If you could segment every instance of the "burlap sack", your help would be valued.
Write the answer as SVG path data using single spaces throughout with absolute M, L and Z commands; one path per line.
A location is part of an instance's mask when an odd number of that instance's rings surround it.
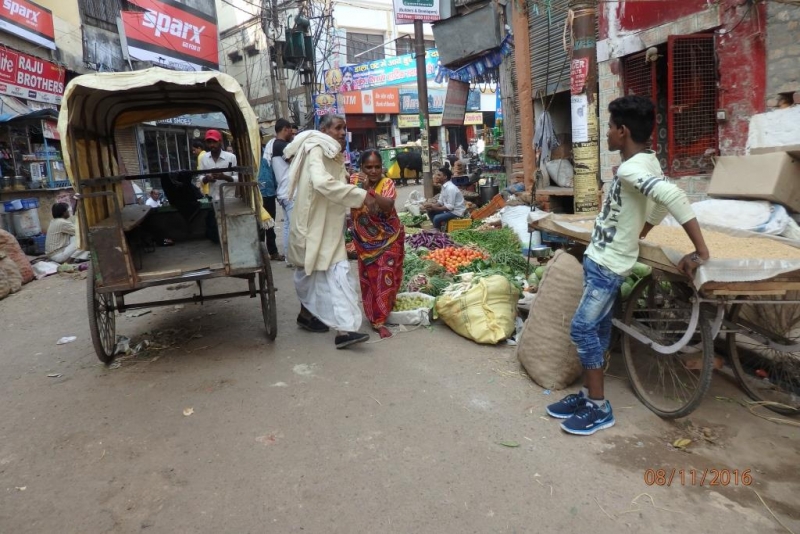
M 0 300 L 9 294 L 14 293 L 20 290 L 22 286 L 22 278 L 17 266 L 4 252 L 0 251 Z
M 26 284 L 34 279 L 34 274 L 31 265 L 16 239 L 12 234 L 4 230 L 0 230 L 0 252 L 4 252 L 17 266 L 22 279 L 22 283 Z
M 575 348 L 570 339 L 570 324 L 583 294 L 583 268 L 576 258 L 559 250 L 549 263 L 517 344 L 517 357 L 531 378 L 543 388 L 557 390 L 565 388 L 577 380 L 581 375 L 583 370 Z

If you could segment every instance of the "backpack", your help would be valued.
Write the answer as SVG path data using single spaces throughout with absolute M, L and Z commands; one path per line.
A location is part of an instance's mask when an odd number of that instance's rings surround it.
M 277 195 L 277 185 L 275 176 L 270 162 L 267 157 L 262 157 L 261 164 L 257 180 L 258 180 L 260 192 L 263 197 L 273 197 Z M 271 140 L 265 149 L 264 154 L 272 154 L 272 145 L 275 140 Z

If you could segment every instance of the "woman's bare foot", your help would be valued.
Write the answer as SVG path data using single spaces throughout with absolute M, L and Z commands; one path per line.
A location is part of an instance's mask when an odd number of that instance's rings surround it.
M 385 339 L 393 336 L 390 330 L 386 327 L 382 325 L 380 326 L 374 327 L 374 329 L 379 335 L 381 339 Z

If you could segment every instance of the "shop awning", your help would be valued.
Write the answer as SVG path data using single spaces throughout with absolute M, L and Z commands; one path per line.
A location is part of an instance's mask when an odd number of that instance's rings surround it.
M 10 120 L 33 112 L 33 110 L 20 100 L 14 97 L 0 94 L 0 123 L 6 122 Z

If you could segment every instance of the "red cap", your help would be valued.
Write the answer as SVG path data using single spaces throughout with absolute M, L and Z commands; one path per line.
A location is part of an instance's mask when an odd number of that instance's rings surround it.
M 217 130 L 207 130 L 205 137 L 205 140 L 211 140 L 215 141 L 220 142 L 222 141 L 222 137 L 221 133 Z

